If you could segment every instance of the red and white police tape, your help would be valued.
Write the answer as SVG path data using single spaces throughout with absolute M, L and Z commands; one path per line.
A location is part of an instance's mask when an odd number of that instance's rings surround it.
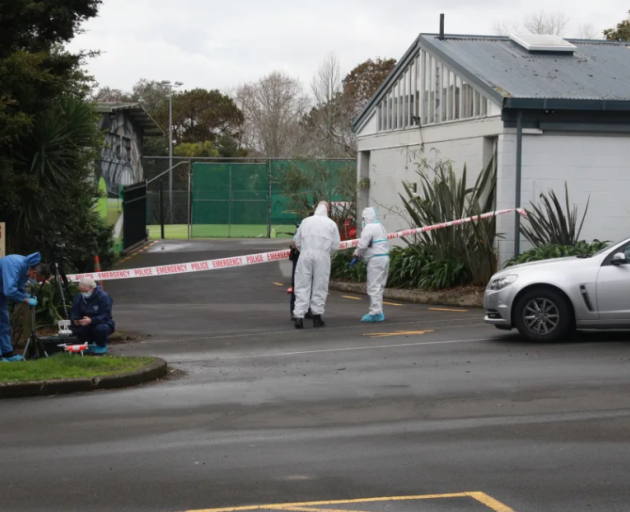
M 97 281 L 138 278 L 145 277 L 171 275 L 251 265 L 288 259 L 290 250 L 283 250 L 273 252 L 228 258 L 179 264 L 111 271 L 82 274 L 68 275 L 68 280 L 77 281 L 86 276 Z M 513 208 L 482 214 L 480 215 L 419 228 L 410 229 L 394 233 L 388 234 L 388 239 L 404 237 L 453 226 L 459 225 L 476 220 L 489 218 L 513 212 L 517 212 L 523 216 L 527 216 L 525 210 L 521 208 Z M 358 246 L 359 239 L 341 242 L 340 249 L 345 249 Z

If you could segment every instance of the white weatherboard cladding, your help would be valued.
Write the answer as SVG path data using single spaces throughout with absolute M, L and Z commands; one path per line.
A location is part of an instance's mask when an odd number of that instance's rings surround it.
M 464 80 L 452 70 L 430 54 L 423 50 L 419 50 L 374 108 L 376 112 L 376 130 L 380 132 L 407 129 L 467 119 L 482 118 L 500 114 L 500 107 L 494 104 L 478 90 Z M 358 131 L 359 136 L 367 135 L 365 123 Z

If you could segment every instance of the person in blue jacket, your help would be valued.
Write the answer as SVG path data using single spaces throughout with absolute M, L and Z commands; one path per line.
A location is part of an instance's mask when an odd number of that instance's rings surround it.
M 80 342 L 91 344 L 87 353 L 101 355 L 107 352 L 109 337 L 115 330 L 115 323 L 112 317 L 112 310 L 113 302 L 110 296 L 90 278 L 82 278 L 79 283 L 80 294 L 74 297 L 71 313 L 71 329 Z
M 48 265 L 41 263 L 41 256 L 38 252 L 27 256 L 15 255 L 10 255 L 0 258 L 0 349 L 2 362 L 15 362 L 24 360 L 23 356 L 14 354 L 11 339 L 10 317 L 8 311 L 9 300 L 20 303 L 25 303 L 33 307 L 37 305 L 37 299 L 26 293 L 25 288 L 28 281 L 33 285 L 43 282 L 50 278 L 50 271 Z

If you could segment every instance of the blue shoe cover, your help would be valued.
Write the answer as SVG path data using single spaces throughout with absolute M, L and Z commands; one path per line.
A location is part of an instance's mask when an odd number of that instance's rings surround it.
M 363 317 L 361 321 L 367 323 L 375 323 L 382 322 L 386 319 L 385 318 L 383 313 L 378 313 L 380 314 L 372 315 L 368 314 Z
M 106 346 L 100 347 L 102 346 L 95 345 L 92 350 L 91 353 L 97 355 L 104 355 L 107 351 L 108 347 Z
M 6 358 L 2 358 L 1 362 L 21 362 L 25 361 L 25 358 L 23 356 L 19 355 L 17 355 L 10 357 Z

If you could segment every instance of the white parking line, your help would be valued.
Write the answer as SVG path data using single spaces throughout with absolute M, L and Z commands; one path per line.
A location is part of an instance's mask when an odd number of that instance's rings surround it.
M 357 351 L 364 350 L 377 349 L 396 348 L 432 345 L 468 343 L 487 341 L 493 340 L 495 338 L 482 338 L 478 339 L 455 340 L 426 342 L 422 342 L 399 344 L 375 345 L 370 346 L 350 347 L 304 351 L 289 352 L 270 354 L 260 354 L 244 356 L 230 356 L 211 359 L 219 361 L 224 360 L 243 359 L 260 358 L 279 357 L 310 354 L 337 352 Z

